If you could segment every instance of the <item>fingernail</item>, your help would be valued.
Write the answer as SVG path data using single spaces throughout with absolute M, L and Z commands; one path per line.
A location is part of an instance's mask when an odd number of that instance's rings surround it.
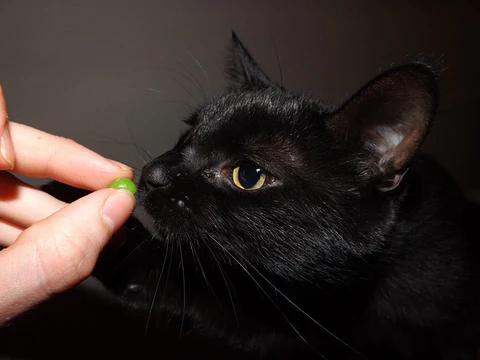
M 127 171 L 131 171 L 132 169 L 132 168 L 124 164 L 114 160 L 110 159 L 108 160 L 111 162 L 122 169 L 122 170 Z
M 0 154 L 2 158 L 7 164 L 7 168 L 0 169 L 2 170 L 13 170 L 15 165 L 14 160 L 14 153 L 13 144 L 11 139 L 9 127 L 8 122 L 0 136 Z
M 8 123 L 8 116 L 6 108 L 6 104 L 2 87 L 0 85 L 0 123 L 5 123 L 5 127 L 0 133 L 0 155 L 6 164 L 7 167 L 2 166 L 1 170 L 12 170 L 14 167 L 14 159 L 15 159 L 12 140 L 11 140 L 9 128 Z
M 101 213 L 106 222 L 112 229 L 112 230 L 117 229 L 124 223 L 133 211 L 135 204 L 135 199 L 133 195 L 129 191 L 125 190 L 116 190 L 113 194 L 108 197 L 102 208 Z

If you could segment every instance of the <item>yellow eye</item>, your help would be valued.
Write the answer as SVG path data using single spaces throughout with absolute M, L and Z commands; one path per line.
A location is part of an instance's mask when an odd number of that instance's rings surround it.
M 268 180 L 268 176 L 263 169 L 257 166 L 247 162 L 243 161 L 236 164 L 233 169 L 232 174 L 232 179 L 234 184 L 239 188 L 245 190 L 255 190 L 260 188 L 266 184 Z

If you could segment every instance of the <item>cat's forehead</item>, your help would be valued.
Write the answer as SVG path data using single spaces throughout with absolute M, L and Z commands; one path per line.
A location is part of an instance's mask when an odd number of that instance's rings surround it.
M 211 135 L 222 134 L 226 136 L 230 134 L 251 133 L 249 134 L 290 130 L 299 131 L 309 126 L 309 121 L 314 118 L 318 119 L 327 109 L 325 105 L 306 96 L 290 93 L 286 91 L 270 88 L 253 91 L 233 91 L 222 94 L 200 108 L 196 115 L 196 125 L 194 131 L 196 135 L 204 137 Z

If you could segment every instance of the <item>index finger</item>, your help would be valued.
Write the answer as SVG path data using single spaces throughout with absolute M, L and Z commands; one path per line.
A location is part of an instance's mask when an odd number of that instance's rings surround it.
M 121 177 L 132 179 L 134 171 L 128 166 L 106 158 L 69 139 L 53 135 L 28 126 L 13 122 L 10 122 L 11 137 L 15 145 L 16 162 L 13 172 L 23 175 L 41 178 L 51 178 L 75 187 L 91 190 L 95 190 L 106 187 L 113 179 Z

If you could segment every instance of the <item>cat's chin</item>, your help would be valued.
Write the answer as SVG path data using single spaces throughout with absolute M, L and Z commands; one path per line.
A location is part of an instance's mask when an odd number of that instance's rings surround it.
M 159 240 L 163 239 L 163 238 L 159 229 L 159 225 L 154 219 L 146 210 L 141 204 L 139 207 L 138 205 L 135 211 L 135 215 L 138 220 L 143 226 L 147 231 L 149 233 L 152 235 L 153 239 Z
M 136 200 L 137 204 L 134 215 L 137 219 L 143 226 L 147 232 L 151 234 L 154 239 L 160 240 L 163 238 L 160 234 L 160 228 L 158 223 L 155 219 L 149 212 L 147 209 L 147 203 L 148 193 L 142 183 L 140 182 L 137 187 Z

